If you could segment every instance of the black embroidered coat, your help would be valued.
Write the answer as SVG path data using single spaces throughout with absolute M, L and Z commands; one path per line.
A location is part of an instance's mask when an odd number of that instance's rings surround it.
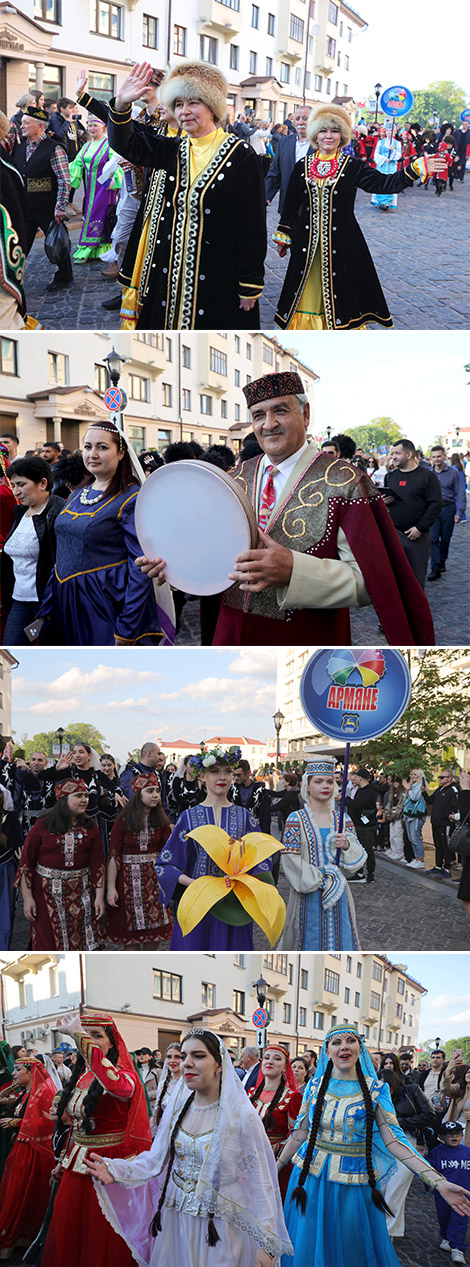
M 211 162 L 190 187 L 190 138 L 169 138 L 156 135 L 151 127 L 131 121 L 130 112 L 116 113 L 111 102 L 108 123 L 110 145 L 131 162 L 166 173 L 165 181 L 160 181 L 151 214 L 152 222 L 143 268 L 140 298 L 143 304 L 137 325 L 142 329 L 259 329 L 258 303 L 248 313 L 239 308 L 240 297 L 259 297 L 263 286 L 266 237 L 264 188 L 257 156 L 247 143 L 229 133 Z M 142 231 L 145 202 L 139 211 L 123 264 L 122 275 L 130 277 L 135 257 L 135 237 Z
M 321 251 L 321 274 L 325 322 L 328 329 L 353 329 L 371 321 L 390 328 L 393 324 L 367 244 L 354 215 L 354 205 L 357 188 L 376 194 L 393 194 L 410 187 L 417 177 L 411 166 L 391 175 L 384 175 L 362 162 L 342 153 L 336 174 L 324 180 L 320 215 L 320 197 L 316 181 L 308 179 L 308 157 L 295 165 L 290 181 L 282 218 L 278 229 L 292 238 L 290 259 L 274 323 L 283 330 L 288 328 L 297 309 L 317 248 Z

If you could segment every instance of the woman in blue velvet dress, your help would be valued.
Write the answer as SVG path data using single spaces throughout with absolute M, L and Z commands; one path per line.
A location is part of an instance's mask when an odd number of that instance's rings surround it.
M 232 785 L 233 769 L 239 763 L 241 752 L 239 747 L 224 751 L 217 747 L 192 758 L 192 764 L 199 767 L 206 783 L 206 797 L 200 804 L 192 806 L 181 814 L 168 841 L 159 855 L 156 871 L 164 905 L 168 906 L 178 886 L 186 887 L 201 876 L 210 875 L 218 876 L 222 873 L 200 844 L 191 838 L 191 830 L 206 825 L 218 825 L 236 840 L 248 833 L 260 831 L 259 823 L 248 810 L 227 800 L 227 793 Z M 176 920 L 169 949 L 196 951 L 253 950 L 252 922 L 244 911 L 240 910 L 242 922 L 226 922 L 227 907 L 222 911 L 219 903 L 219 918 L 212 911 L 200 921 L 190 934 L 184 937 Z M 271 863 L 270 858 L 253 868 L 250 874 L 271 873 Z
M 134 517 L 139 485 L 133 472 L 125 439 L 111 421 L 90 425 L 84 441 L 83 457 L 89 476 L 88 482 L 71 493 L 55 523 L 57 546 L 56 566 L 49 580 L 37 618 L 45 620 L 39 636 L 42 643 L 65 645 L 158 645 L 163 635 L 152 582 L 135 566 L 135 559 L 142 552 L 135 533 Z
M 287 950 L 332 951 L 360 949 L 356 927 L 354 902 L 346 879 L 361 870 L 367 854 L 358 840 L 351 820 L 346 816 L 342 833 L 338 832 L 339 818 L 334 808 L 334 798 L 338 790 L 334 778 L 335 761 L 329 755 L 319 755 L 307 765 L 300 789 L 306 806 L 288 816 L 283 837 L 284 851 L 281 856 L 281 865 L 290 886 L 286 920 L 279 948 Z M 336 851 L 340 850 L 340 863 L 336 863 Z
M 296 1125 L 278 1160 L 279 1170 L 292 1159 L 293 1168 L 284 1208 L 286 1223 L 294 1248 L 295 1267 L 352 1267 L 399 1267 L 399 1262 L 386 1228 L 385 1214 L 388 1210 L 376 1179 L 384 1183 L 395 1168 L 395 1158 L 399 1159 L 431 1188 L 438 1188 L 441 1196 L 461 1214 L 470 1214 L 470 1201 L 464 1189 L 444 1179 L 412 1148 L 398 1124 L 387 1084 L 379 1081 L 370 1057 L 355 1026 L 342 1025 L 330 1030 L 323 1045 L 316 1077 L 308 1083 Z M 284 1255 L 281 1267 L 287 1267 L 292 1260 Z

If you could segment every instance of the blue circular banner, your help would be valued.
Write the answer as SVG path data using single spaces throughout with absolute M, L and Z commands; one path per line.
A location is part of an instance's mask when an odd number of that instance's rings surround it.
M 400 652 L 390 648 L 324 648 L 315 653 L 307 663 L 302 677 L 300 691 L 301 704 L 309 720 L 325 735 L 345 741 L 363 742 L 384 734 L 395 725 L 408 705 L 411 692 L 411 678 L 407 664 Z
M 392 117 L 400 117 L 408 113 L 412 108 L 414 101 L 414 96 L 410 90 L 401 85 L 397 85 L 384 90 L 380 98 L 379 109 L 385 114 Z
M 460 120 L 461 122 L 466 121 L 470 121 L 470 108 L 466 108 L 461 112 L 460 116 Z

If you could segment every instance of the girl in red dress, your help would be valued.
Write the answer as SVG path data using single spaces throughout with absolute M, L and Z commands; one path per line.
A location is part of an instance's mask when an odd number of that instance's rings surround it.
M 73 1074 L 60 1097 L 57 1108 L 59 1122 L 73 1122 L 73 1130 L 59 1164 L 62 1175 L 41 1263 L 41 1267 L 113 1267 L 133 1267 L 132 1255 L 126 1244 L 114 1231 L 100 1210 L 93 1183 L 84 1163 L 91 1152 L 107 1156 L 125 1158 L 145 1151 L 151 1147 L 150 1124 L 143 1085 L 111 1015 L 97 1012 L 92 1015 L 64 1017 L 59 1026 L 62 1031 L 72 1035 L 87 1067 L 84 1073 Z
M 302 1096 L 295 1078 L 287 1051 L 281 1045 L 271 1044 L 266 1048 L 261 1064 L 256 1086 L 248 1090 L 248 1094 L 263 1123 L 277 1160 L 287 1139 L 295 1124 L 302 1102 Z M 284 1176 L 284 1169 L 279 1176 L 282 1199 L 284 1199 L 290 1175 Z
M 109 849 L 107 902 L 108 902 L 107 933 L 110 941 L 128 946 L 137 945 L 144 949 L 154 949 L 157 940 L 169 940 L 172 930 L 172 922 L 169 910 L 161 903 L 155 864 L 170 834 L 169 821 L 161 805 L 159 783 L 155 772 L 150 771 L 136 775 L 132 782 L 133 795 L 116 821 L 111 833 Z
M 24 1088 L 25 1094 L 18 1116 L 9 1121 L 8 1126 L 19 1127 L 16 1140 L 7 1158 L 0 1190 L 0 1259 L 8 1259 L 17 1245 L 28 1246 L 37 1236 L 48 1204 L 50 1193 L 50 1178 L 54 1163 L 52 1144 L 53 1126 L 50 1111 L 56 1087 L 40 1060 L 16 1059 L 15 1066 L 15 1083 Z
M 16 887 L 21 884 L 25 917 L 31 921 L 31 942 L 33 950 L 96 950 L 104 945 L 97 920 L 104 915 L 104 894 L 105 872 L 102 840 L 98 827 L 86 814 L 88 791 L 83 779 L 69 777 L 55 785 L 56 805 L 38 818 L 26 837 L 15 882 Z

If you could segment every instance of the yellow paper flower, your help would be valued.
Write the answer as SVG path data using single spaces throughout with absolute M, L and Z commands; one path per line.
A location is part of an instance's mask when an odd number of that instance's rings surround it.
M 230 892 L 234 893 L 252 920 L 259 925 L 273 947 L 284 927 L 286 912 L 285 903 L 274 886 L 263 882 L 255 876 L 248 874 L 252 868 L 285 847 L 275 838 L 267 833 L 251 832 L 237 840 L 232 837 L 222 828 L 212 825 L 206 825 L 191 831 L 190 838 L 196 840 L 224 874 L 220 877 L 204 876 L 193 881 L 185 890 L 178 907 L 178 921 L 184 936 L 188 935 L 216 904 Z

